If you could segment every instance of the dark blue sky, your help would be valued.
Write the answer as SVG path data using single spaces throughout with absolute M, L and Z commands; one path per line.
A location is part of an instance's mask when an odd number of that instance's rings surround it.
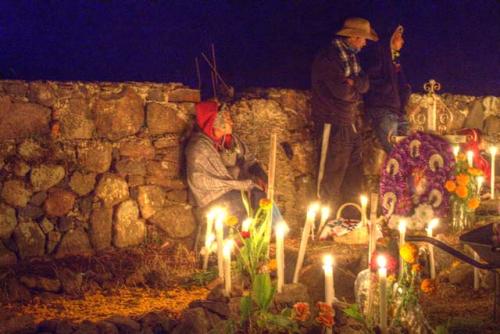
M 253 86 L 273 86 L 297 88 L 309 88 L 310 63 L 316 51 L 329 42 L 345 17 L 361 16 L 370 20 L 379 34 L 392 29 L 399 23 L 405 26 L 406 45 L 402 53 L 402 61 L 410 81 L 417 91 L 427 79 L 435 78 L 444 85 L 443 91 L 479 95 L 500 95 L 500 3 L 494 0 L 398 0 L 360 1 L 352 0 L 254 1 L 244 0 L 222 1 L 139 1 L 119 0 L 115 1 L 69 0 L 64 1 L 36 0 L 1 0 L 0 5 L 0 73 L 3 78 L 100 81 L 152 81 L 163 82 L 180 81 L 193 87 L 197 86 L 194 59 L 202 50 L 207 53 L 211 42 L 215 43 L 219 68 L 225 79 L 238 88 Z M 204 76 L 204 88 L 209 84 L 209 78 Z

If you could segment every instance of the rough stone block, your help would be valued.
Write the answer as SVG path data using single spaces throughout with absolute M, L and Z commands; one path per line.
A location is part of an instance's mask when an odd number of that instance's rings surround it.
M 32 194 L 32 192 L 23 181 L 17 180 L 10 180 L 5 182 L 3 186 L 1 195 L 5 202 L 13 206 L 20 207 L 25 207 L 30 199 Z
M 17 225 L 17 221 L 15 209 L 3 203 L 0 203 L 0 239 L 5 239 L 3 240 L 9 239 Z
M 83 98 L 72 98 L 63 102 L 59 101 L 54 108 L 54 119 L 58 121 L 60 125 L 60 139 L 68 140 L 69 139 L 91 139 L 95 131 L 95 125 L 92 117 L 92 112 L 89 106 L 89 102 Z
M 150 140 L 148 139 L 141 139 L 137 138 L 135 139 L 131 139 L 120 142 L 120 155 L 123 156 L 128 157 L 132 159 L 153 159 L 155 155 L 155 149 Z
M 179 117 L 178 116 L 178 112 L 174 109 L 170 107 L 155 103 L 151 103 L 147 105 L 146 112 L 147 122 L 147 126 L 151 135 L 159 135 L 167 133 L 180 133 L 184 131 L 187 125 L 185 120 Z
M 144 241 L 146 228 L 145 227 L 145 222 L 139 219 L 139 209 L 136 202 L 132 200 L 127 200 L 119 205 L 116 211 L 116 220 L 114 226 L 114 246 L 121 248 L 140 245 Z
M 107 248 L 111 246 L 112 238 L 113 212 L 113 208 L 100 207 L 94 209 L 91 216 L 90 221 L 90 239 L 93 246 L 95 250 L 99 251 Z
M 168 234 L 172 238 L 184 238 L 190 236 L 194 232 L 196 225 L 192 210 L 189 206 L 181 205 L 173 205 L 164 208 L 159 211 L 153 216 L 149 218 L 149 221 L 155 224 Z
M 65 174 L 65 170 L 63 166 L 47 164 L 43 164 L 32 168 L 30 178 L 32 186 L 34 191 L 43 191 L 48 189 L 56 185 L 64 178 Z
M 63 236 L 56 253 L 55 258 L 62 258 L 68 256 L 89 256 L 93 254 L 93 252 L 88 236 L 86 232 L 80 229 L 70 230 Z
M 70 180 L 69 184 L 72 190 L 80 196 L 84 196 L 91 192 L 94 189 L 96 181 L 96 173 L 83 173 L 78 171 L 73 173 Z
M 56 188 L 52 188 L 49 193 L 44 205 L 44 208 L 48 216 L 57 217 L 61 217 L 65 215 L 73 209 L 76 199 L 76 195 L 70 191 L 62 189 Z
M 129 192 L 128 185 L 124 179 L 116 175 L 112 174 L 105 174 L 101 179 L 98 184 L 95 191 L 96 196 L 102 200 L 105 206 L 111 207 L 125 200 L 129 197 Z
M 103 173 L 109 170 L 111 164 L 112 158 L 112 145 L 106 142 L 90 141 L 81 144 L 77 149 L 78 163 L 88 171 L 90 172 Z
M 138 187 L 138 195 L 137 199 L 140 207 L 141 215 L 144 219 L 148 219 L 164 206 L 165 202 L 165 191 L 161 187 L 157 186 L 149 185 L 151 186 L 144 186 Z
M 43 256 L 45 252 L 45 235 L 38 225 L 32 222 L 23 222 L 18 224 L 14 232 L 14 238 L 16 242 L 18 249 L 19 255 L 23 260 L 30 257 Z
M 200 94 L 200 90 L 191 89 L 187 88 L 179 88 L 172 91 L 168 92 L 168 101 L 171 102 L 192 102 L 196 103 L 200 102 L 201 98 Z
M 51 111 L 47 108 L 36 104 L 20 102 L 12 102 L 9 97 L 4 96 L 0 98 L 0 140 L 13 139 L 17 139 L 35 136 L 43 136 L 49 134 L 49 126 Z

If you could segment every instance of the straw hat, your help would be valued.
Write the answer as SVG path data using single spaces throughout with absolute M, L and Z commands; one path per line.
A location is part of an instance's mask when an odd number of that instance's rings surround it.
M 335 33 L 340 36 L 351 37 L 360 37 L 368 39 L 374 41 L 378 41 L 378 36 L 375 31 L 371 28 L 370 23 L 368 20 L 361 18 L 347 18 L 344 22 L 342 29 Z

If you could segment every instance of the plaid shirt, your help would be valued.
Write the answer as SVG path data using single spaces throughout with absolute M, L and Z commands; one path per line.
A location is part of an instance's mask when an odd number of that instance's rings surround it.
M 207 136 L 199 131 L 192 136 L 186 149 L 187 169 L 187 182 L 197 206 L 203 207 L 231 190 L 248 190 L 253 186 L 253 181 L 249 179 L 243 180 L 238 180 L 237 176 L 232 175 L 225 163 L 223 157 L 224 152 L 219 152 L 214 145 L 213 141 Z M 255 158 L 249 151 L 247 147 L 238 137 L 233 134 L 233 138 L 236 152 L 238 159 L 242 160 L 244 169 L 256 162 Z
M 339 52 L 339 56 L 344 66 L 344 73 L 346 78 L 351 77 L 351 75 L 356 76 L 360 73 L 361 69 L 359 62 L 355 53 L 351 52 L 346 44 L 343 40 L 337 38 L 333 40 L 333 43 L 337 48 Z

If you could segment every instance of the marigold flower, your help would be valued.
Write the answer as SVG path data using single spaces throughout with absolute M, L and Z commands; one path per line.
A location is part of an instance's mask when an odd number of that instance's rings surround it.
M 452 180 L 448 180 L 447 182 L 446 180 L 445 187 L 448 192 L 454 192 L 457 186 L 455 182 Z
M 463 185 L 459 185 L 456 189 L 455 193 L 456 193 L 459 198 L 466 198 L 468 195 L 468 188 Z
M 238 219 L 237 217 L 232 215 L 233 216 L 230 216 L 226 219 L 225 224 L 228 226 L 232 227 L 237 225 L 238 223 Z
M 330 328 L 334 325 L 334 311 L 331 305 L 328 304 L 324 302 L 318 302 L 317 305 L 319 312 L 318 316 L 316 317 L 316 321 L 320 324 L 325 327 Z
M 417 273 L 422 271 L 422 269 L 423 269 L 421 264 L 415 263 L 417 264 L 413 264 L 411 268 L 412 271 Z
M 473 198 L 471 198 L 467 203 L 467 207 L 472 210 L 478 209 L 480 202 L 479 198 L 475 197 Z
M 435 281 L 431 279 L 427 278 L 427 279 L 422 280 L 420 288 L 425 293 L 431 293 L 435 291 L 436 287 Z
M 469 168 L 468 169 L 468 173 L 474 176 L 478 176 L 483 175 L 483 173 L 480 169 L 471 167 Z
M 458 174 L 456 177 L 456 181 L 459 186 L 466 186 L 468 184 L 469 180 L 469 176 L 466 174 Z
M 264 198 L 259 201 L 259 206 L 263 209 L 267 210 L 272 208 L 272 201 L 270 199 Z
M 418 256 L 418 249 L 414 244 L 410 243 L 405 243 L 400 249 L 400 255 L 403 260 L 408 263 L 411 264 L 415 263 Z
M 311 314 L 309 305 L 308 303 L 298 302 L 293 305 L 293 316 L 296 321 L 304 322 L 308 320 Z
M 277 268 L 277 263 L 276 259 L 272 259 L 267 263 L 267 267 L 269 271 L 275 271 Z

